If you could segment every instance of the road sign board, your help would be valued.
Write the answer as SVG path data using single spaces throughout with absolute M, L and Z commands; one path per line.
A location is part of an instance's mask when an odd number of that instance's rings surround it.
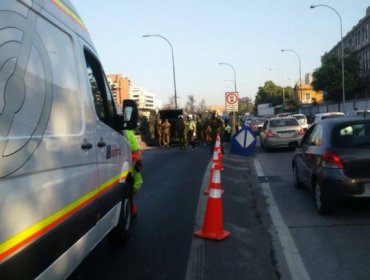
M 232 153 L 246 156 L 250 156 L 255 154 L 256 148 L 256 139 L 252 130 L 247 126 L 243 126 L 239 131 L 232 136 L 231 143 L 231 151 Z
M 236 92 L 227 92 L 225 93 L 225 97 L 226 111 L 229 112 L 234 112 L 238 111 L 238 98 L 239 100 L 238 93 Z

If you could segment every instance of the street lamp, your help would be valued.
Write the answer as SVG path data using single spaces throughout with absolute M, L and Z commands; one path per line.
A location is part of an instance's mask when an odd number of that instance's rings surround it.
M 282 49 L 281 52 L 283 52 L 287 51 L 292 52 L 298 57 L 299 69 L 299 79 L 300 95 L 300 100 L 301 102 L 303 98 L 302 95 L 302 91 L 301 74 L 301 59 L 299 53 L 292 49 Z
M 226 65 L 232 68 L 234 76 L 234 90 L 235 94 L 237 92 L 236 79 L 236 72 L 234 66 L 232 64 L 224 62 L 218 63 L 220 65 Z M 232 112 L 233 125 L 232 126 L 232 134 L 234 134 L 236 130 L 235 128 L 236 124 L 236 116 L 235 112 Z
M 342 19 L 338 11 L 332 7 L 328 5 L 322 4 L 318 4 L 320 5 L 311 5 L 310 8 L 313 9 L 317 7 L 325 7 L 330 9 L 336 13 L 338 15 L 340 23 L 340 27 L 341 45 L 341 55 L 342 73 L 342 90 L 343 108 L 343 113 L 347 112 L 346 111 L 345 104 L 345 90 L 344 71 L 344 45 L 343 40 L 342 23 Z
M 232 68 L 234 76 L 234 91 L 237 92 L 236 81 L 236 72 L 234 66 L 232 64 L 224 62 L 218 63 L 220 65 L 226 65 Z
M 176 82 L 175 71 L 174 54 L 172 45 L 168 39 L 161 35 L 153 34 L 149 35 L 143 35 L 142 37 L 146 38 L 149 37 L 159 37 L 166 41 L 169 45 L 171 49 L 172 59 L 173 72 L 174 88 L 174 95 L 175 107 L 177 110 L 177 97 Z
M 274 70 L 278 70 L 281 74 L 282 80 L 282 85 L 283 93 L 282 97 L 283 107 L 283 112 L 285 108 L 285 88 L 284 75 L 282 70 L 278 68 L 274 68 L 270 67 L 269 69 L 270 71 Z

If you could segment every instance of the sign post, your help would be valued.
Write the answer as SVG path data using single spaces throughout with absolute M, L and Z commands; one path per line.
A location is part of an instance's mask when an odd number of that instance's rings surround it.
M 232 135 L 236 134 L 235 133 L 236 121 L 236 113 L 234 113 L 238 111 L 238 103 L 239 99 L 238 92 L 226 92 L 225 95 L 225 99 L 226 111 L 228 112 L 232 112 Z

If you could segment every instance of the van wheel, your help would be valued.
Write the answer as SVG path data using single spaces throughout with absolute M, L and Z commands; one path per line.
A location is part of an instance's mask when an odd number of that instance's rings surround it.
M 295 188 L 300 189 L 304 188 L 303 187 L 303 185 L 300 181 L 298 177 L 297 168 L 295 163 L 294 163 L 292 168 L 293 174 L 293 180 Z
M 108 233 L 108 238 L 111 243 L 115 245 L 124 245 L 130 236 L 132 229 L 133 218 L 132 209 L 132 202 L 131 191 L 125 191 L 125 193 L 122 199 L 119 220 L 117 226 L 113 228 L 109 234 Z
M 323 189 L 318 182 L 315 182 L 315 190 L 314 188 L 315 196 L 315 201 L 317 210 L 320 215 L 326 215 L 330 213 L 330 200 L 327 198 Z

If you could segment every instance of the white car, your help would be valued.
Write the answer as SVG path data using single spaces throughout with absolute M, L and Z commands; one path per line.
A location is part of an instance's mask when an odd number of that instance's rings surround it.
M 311 125 L 320 121 L 321 120 L 331 118 L 341 117 L 345 116 L 345 114 L 341 112 L 327 112 L 325 113 L 319 113 L 315 114 L 315 116 L 312 124 Z
M 293 117 L 295 117 L 298 121 L 300 125 L 303 129 L 307 130 L 308 126 L 308 124 L 306 116 L 303 114 L 294 114 Z

